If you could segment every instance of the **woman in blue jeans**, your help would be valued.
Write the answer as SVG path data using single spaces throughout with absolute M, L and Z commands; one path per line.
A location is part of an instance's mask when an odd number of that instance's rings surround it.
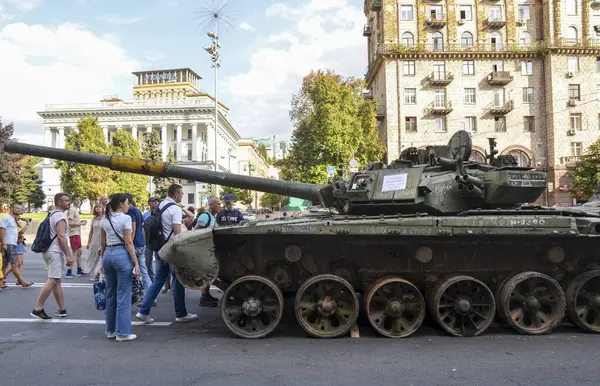
M 106 336 L 110 339 L 114 338 L 118 341 L 127 341 L 135 339 L 136 335 L 131 333 L 132 287 L 133 276 L 132 272 L 135 268 L 135 275 L 140 277 L 140 267 L 134 249 L 132 233 L 132 218 L 126 214 L 130 204 L 124 194 L 114 194 L 110 196 L 105 218 L 101 221 L 101 249 L 103 256 L 103 271 L 106 281 Z

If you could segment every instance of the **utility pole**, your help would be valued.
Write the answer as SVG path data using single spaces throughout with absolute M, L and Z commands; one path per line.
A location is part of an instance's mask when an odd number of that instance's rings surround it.
M 214 70 L 215 97 L 214 126 L 215 135 L 214 144 L 214 152 L 215 172 L 219 171 L 218 170 L 218 145 L 217 147 L 218 139 L 218 69 L 220 66 L 220 47 L 218 36 L 215 32 L 208 32 L 207 34 L 212 40 L 212 45 L 208 45 L 203 48 L 211 55 L 211 61 L 213 62 L 211 66 Z M 219 196 L 218 187 L 217 185 L 216 190 L 216 195 Z

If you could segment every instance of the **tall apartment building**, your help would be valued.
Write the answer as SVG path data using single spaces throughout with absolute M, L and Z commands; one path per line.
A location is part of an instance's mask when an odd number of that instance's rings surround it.
M 521 165 L 548 171 L 548 193 L 542 200 L 550 205 L 567 206 L 572 204 L 570 189 L 573 169 L 586 148 L 599 138 L 600 129 L 600 0 L 365 0 L 364 9 L 367 20 L 363 33 L 368 39 L 367 97 L 378 100 L 378 129 L 380 140 L 387 146 L 386 161 L 395 160 L 404 148 L 446 143 L 454 132 L 463 129 L 471 133 L 474 146 L 472 159 L 482 161 L 488 148 L 488 138 L 496 138 L 500 154 L 513 154 Z

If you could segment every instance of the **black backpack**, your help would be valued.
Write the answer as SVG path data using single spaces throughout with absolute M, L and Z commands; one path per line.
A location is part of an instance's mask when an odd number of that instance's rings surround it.
M 50 220 L 51 216 L 61 211 L 54 211 L 48 214 L 46 218 L 42 222 L 37 230 L 35 238 L 31 248 L 32 252 L 39 253 L 46 252 L 51 245 L 54 241 L 57 236 L 56 231 L 54 237 L 50 237 L 51 233 L 51 227 Z
M 173 230 L 166 239 L 162 231 L 162 215 L 165 210 L 171 206 L 176 204 L 172 202 L 167 204 L 161 209 L 158 207 L 153 210 L 148 218 L 144 222 L 143 227 L 146 240 L 146 248 L 147 248 L 153 251 L 157 251 L 161 249 L 171 236 L 173 232 Z
M 212 219 L 210 215 L 206 212 L 202 213 L 195 218 L 192 224 L 192 228 L 193 230 L 196 226 L 198 222 L 200 216 L 204 215 L 202 214 L 207 214 L 208 218 L 208 222 L 201 228 L 206 228 L 210 226 Z

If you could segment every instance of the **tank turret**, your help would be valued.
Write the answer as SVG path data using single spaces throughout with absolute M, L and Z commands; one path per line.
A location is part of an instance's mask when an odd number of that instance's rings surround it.
M 535 202 L 547 186 L 547 173 L 535 171 L 527 167 L 519 167 L 512 156 L 495 156 L 495 141 L 490 138 L 490 164 L 483 164 L 471 161 L 472 143 L 467 131 L 459 131 L 452 136 L 447 146 L 429 146 L 426 150 L 410 148 L 403 151 L 400 158 L 389 165 L 378 163 L 370 164 L 362 171 L 354 174 L 348 179 L 334 179 L 328 184 L 309 184 L 195 169 L 159 161 L 142 160 L 118 155 L 108 156 L 20 143 L 12 141 L 5 144 L 4 151 L 105 167 L 118 171 L 157 176 L 179 178 L 306 199 L 327 208 L 335 208 L 342 213 L 371 215 L 423 213 L 441 215 L 450 215 L 473 209 L 503 209 L 519 207 L 523 203 Z

